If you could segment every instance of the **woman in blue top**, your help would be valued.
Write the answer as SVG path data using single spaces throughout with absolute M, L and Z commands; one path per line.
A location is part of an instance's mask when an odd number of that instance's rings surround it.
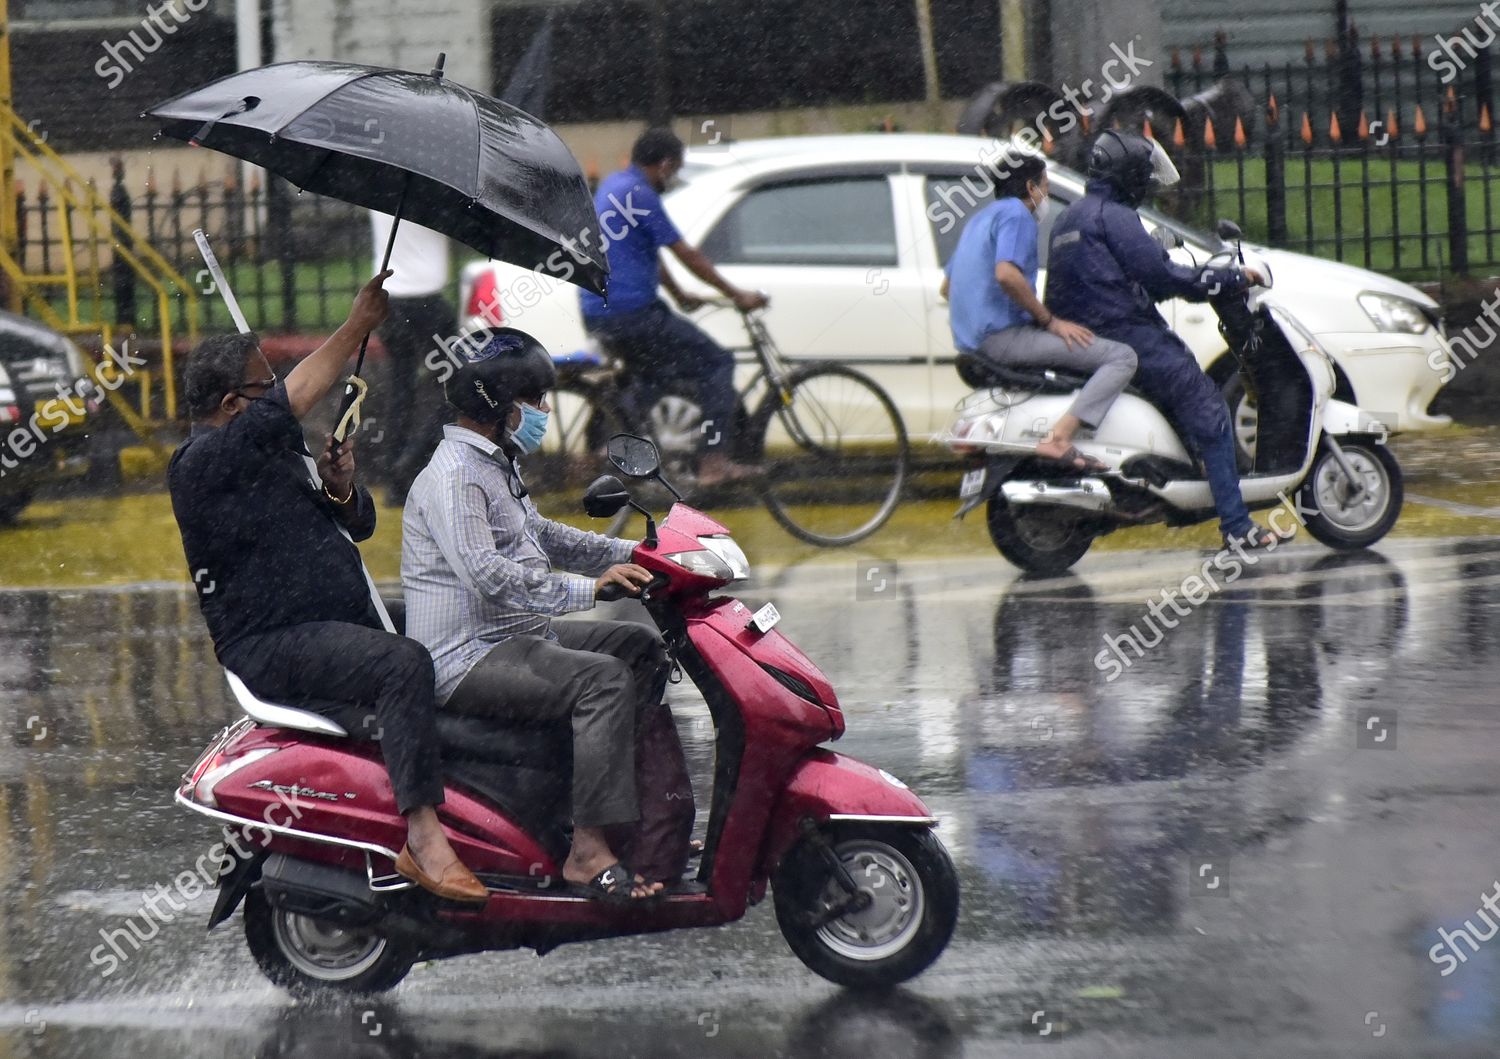
M 946 269 L 941 294 L 950 301 L 950 323 L 960 358 L 971 357 L 1010 367 L 1050 367 L 1091 374 L 1071 406 L 1035 450 L 1040 457 L 1070 464 L 1077 470 L 1103 470 L 1107 466 L 1075 449 L 1071 440 L 1080 426 L 1096 427 L 1135 373 L 1137 357 L 1129 345 L 1096 336 L 1084 326 L 1059 318 L 1044 307 L 1035 290 L 1038 267 L 1038 224 L 1049 202 L 1049 185 L 1044 158 L 1008 148 L 995 172 L 995 201 L 968 220 Z

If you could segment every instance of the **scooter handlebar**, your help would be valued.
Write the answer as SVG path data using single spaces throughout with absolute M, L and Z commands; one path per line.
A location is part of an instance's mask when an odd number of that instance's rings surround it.
M 597 600 L 604 602 L 616 601 L 625 598 L 640 598 L 644 600 L 655 590 L 664 587 L 670 583 L 670 579 L 661 573 L 654 573 L 652 579 L 637 592 L 630 592 L 623 586 L 615 582 L 607 584 L 600 588 L 596 596 Z

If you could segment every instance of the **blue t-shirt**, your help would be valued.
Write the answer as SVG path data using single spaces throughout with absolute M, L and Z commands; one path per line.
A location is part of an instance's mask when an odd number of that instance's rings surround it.
M 600 184 L 593 204 L 599 217 L 602 241 L 610 267 L 607 301 L 586 290 L 580 295 L 582 314 L 589 318 L 611 317 L 643 309 L 655 301 L 660 280 L 659 249 L 680 241 L 681 235 L 668 216 L 660 197 L 640 169 L 633 166 L 606 177 Z
M 975 352 L 987 335 L 1010 327 L 1032 323 L 1034 318 L 1003 292 L 994 274 L 997 264 L 1008 261 L 1015 265 L 1035 288 L 1038 265 L 1038 227 L 1033 214 L 1020 198 L 1009 196 L 993 202 L 968 220 L 945 270 L 949 279 L 950 324 L 955 345 L 962 352 Z

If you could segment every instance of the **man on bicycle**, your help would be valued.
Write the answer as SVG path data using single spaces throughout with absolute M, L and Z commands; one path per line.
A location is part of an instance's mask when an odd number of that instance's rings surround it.
M 667 247 L 695 277 L 726 295 L 741 312 L 765 307 L 766 296 L 737 288 L 724 278 L 700 250 L 686 242 L 667 214 L 660 197 L 683 165 L 684 144 L 669 128 L 647 129 L 633 145 L 630 166 L 603 179 L 594 198 L 610 268 L 608 300 L 586 291 L 580 295 L 585 328 L 618 355 L 651 392 L 675 378 L 694 382 L 704 418 L 698 480 L 704 487 L 743 479 L 758 474 L 758 468 L 732 460 L 737 398 L 733 384 L 734 356 L 684 317 L 672 312 L 656 292 L 663 286 L 685 313 L 698 308 L 702 301 L 684 292 L 661 266 L 660 250 Z

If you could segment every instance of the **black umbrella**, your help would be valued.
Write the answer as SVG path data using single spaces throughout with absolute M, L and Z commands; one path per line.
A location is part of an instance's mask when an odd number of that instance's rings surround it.
M 553 130 L 522 110 L 443 78 L 441 55 L 430 75 L 343 63 L 305 61 L 276 64 L 231 75 L 151 107 L 144 115 L 161 120 L 161 133 L 240 158 L 271 171 L 303 189 L 396 216 L 386 261 L 400 220 L 408 219 L 460 241 L 485 254 L 604 294 L 609 265 L 594 233 L 597 221 L 586 182 L 576 160 Z
M 161 133 L 238 157 L 278 174 L 302 189 L 411 220 L 461 241 L 488 256 L 570 281 L 602 294 L 609 265 L 593 234 L 597 222 L 587 184 L 576 160 L 552 129 L 522 110 L 443 78 L 440 65 L 428 74 L 330 62 L 287 62 L 233 74 L 154 106 L 144 114 L 162 121 Z

